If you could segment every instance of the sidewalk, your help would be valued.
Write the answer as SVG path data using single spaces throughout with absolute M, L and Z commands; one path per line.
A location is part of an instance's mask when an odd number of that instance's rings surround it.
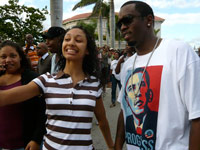
M 120 105 L 117 101 L 116 104 L 116 106 L 111 108 L 109 107 L 111 103 L 111 88 L 106 88 L 106 93 L 104 97 L 103 98 L 104 106 L 106 110 L 107 119 L 108 119 L 110 127 L 111 133 L 114 142 L 115 138 L 117 126 L 117 123 L 118 117 L 120 110 Z M 102 134 L 98 126 L 97 124 L 96 126 L 96 118 L 94 118 L 93 121 L 93 127 L 91 132 L 92 132 L 93 143 L 95 148 L 95 150 L 106 150 L 107 148 L 107 147 Z M 126 148 L 122 149 L 125 150 L 126 150 Z

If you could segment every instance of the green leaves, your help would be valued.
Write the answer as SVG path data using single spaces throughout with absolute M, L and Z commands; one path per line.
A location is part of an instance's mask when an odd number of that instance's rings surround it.
M 21 44 L 23 47 L 25 40 L 25 35 L 29 33 L 33 35 L 35 42 L 41 41 L 42 40 L 41 33 L 43 30 L 42 22 L 46 20 L 45 14 L 49 14 L 46 7 L 41 10 L 32 7 L 28 7 L 24 5 L 20 5 L 18 4 L 19 0 L 10 0 L 8 1 L 9 5 L 0 6 L 0 35 L 3 41 L 4 40 L 9 39 L 16 42 Z
M 73 8 L 72 10 L 74 11 L 75 10 L 78 8 L 81 8 L 89 5 L 94 4 L 98 1 L 100 0 L 82 0 L 76 4 Z
M 91 23 L 88 24 L 83 22 L 84 21 L 80 21 L 76 24 L 79 26 L 82 26 L 89 32 L 91 36 L 95 39 L 95 30 L 97 25 L 97 21 L 93 19 L 92 21 L 91 19 Z

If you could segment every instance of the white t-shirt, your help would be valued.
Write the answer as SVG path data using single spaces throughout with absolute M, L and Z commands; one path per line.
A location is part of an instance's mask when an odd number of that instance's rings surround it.
M 110 70 L 112 70 L 112 74 L 115 74 L 115 69 L 117 65 L 118 61 L 119 60 L 114 59 L 116 60 L 111 61 Z
M 53 54 L 51 61 L 51 74 L 54 74 L 58 72 L 59 71 L 58 68 L 56 61 L 56 55 L 58 54 L 54 53 L 56 54 Z
M 120 93 L 118 101 L 120 101 L 123 112 L 126 131 L 125 135 L 127 147 L 128 150 L 139 150 L 143 149 L 160 150 L 188 150 L 189 143 L 190 121 L 193 119 L 200 117 L 200 77 L 199 79 L 200 71 L 200 60 L 199 58 L 188 44 L 180 41 L 170 40 L 163 39 L 161 43 L 153 54 L 145 73 L 142 78 L 141 77 L 143 71 L 139 70 L 145 67 L 151 53 L 137 57 L 134 69 L 138 73 L 132 73 L 133 64 L 136 54 L 134 55 L 124 63 L 121 73 L 122 90 Z M 138 94 L 138 95 L 133 102 L 134 96 L 133 91 Z M 138 90 L 139 85 L 141 78 L 143 79 L 140 85 L 140 90 Z M 148 100 L 148 104 L 146 106 L 144 102 Z M 142 129 L 138 129 L 135 127 L 142 127 Z M 142 112 L 147 112 L 144 116 Z M 139 115 L 133 115 L 134 113 Z
M 126 61 L 131 57 L 127 56 L 124 58 L 124 60 L 123 64 L 122 62 L 120 66 L 120 71 L 117 75 L 115 71 L 113 73 L 116 79 L 119 80 L 120 80 L 120 73 L 122 69 L 123 65 L 125 61 Z M 122 55 L 122 56 L 121 55 L 117 61 L 117 64 L 119 60 L 123 58 L 121 57 L 124 57 L 124 55 Z M 116 64 L 116 66 L 117 66 L 117 65 Z M 115 68 L 116 68 L 116 67 L 115 66 Z

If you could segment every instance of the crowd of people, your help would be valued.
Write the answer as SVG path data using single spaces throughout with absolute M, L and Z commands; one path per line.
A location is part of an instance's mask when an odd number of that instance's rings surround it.
M 24 47 L 12 41 L 6 40 L 1 42 L 0 47 L 0 150 L 94 150 L 95 146 L 92 141 L 91 132 L 93 115 L 97 119 L 99 126 L 109 150 L 121 150 L 125 142 L 128 150 L 200 150 L 200 145 L 199 141 L 200 131 L 200 94 L 198 86 L 200 83 L 198 76 L 200 73 L 200 60 L 198 56 L 191 47 L 187 43 L 175 40 L 163 39 L 156 36 L 154 30 L 154 14 L 152 8 L 144 2 L 138 1 L 128 1 L 121 6 L 117 26 L 127 43 L 125 50 L 117 50 L 106 45 L 102 47 L 96 47 L 95 40 L 83 26 L 75 26 L 66 30 L 61 27 L 50 27 L 47 32 L 43 34 L 44 42 L 34 45 L 33 37 L 30 33 L 26 35 L 26 43 Z M 103 94 L 111 82 L 111 108 L 115 106 L 117 101 L 122 105 L 119 114 L 115 142 L 113 142 L 108 121 L 106 117 L 106 111 L 103 104 Z M 117 97 L 117 85 L 120 91 Z

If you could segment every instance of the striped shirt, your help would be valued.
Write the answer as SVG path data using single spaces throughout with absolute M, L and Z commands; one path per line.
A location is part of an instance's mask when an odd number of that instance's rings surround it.
M 47 121 L 46 123 L 47 133 L 45 136 L 45 140 L 43 150 L 55 150 L 53 149 L 60 150 L 90 150 L 94 149 L 93 147 L 91 135 L 92 120 L 94 113 L 94 109 L 96 105 L 96 100 L 100 97 L 102 93 L 102 89 L 98 80 L 98 79 L 93 76 L 90 76 L 79 82 L 73 87 L 72 79 L 69 75 L 62 73 L 64 72 L 59 72 L 55 75 L 51 75 L 48 73 L 44 74 L 37 78 L 33 80 L 41 89 L 44 94 L 46 102 L 46 107 Z

